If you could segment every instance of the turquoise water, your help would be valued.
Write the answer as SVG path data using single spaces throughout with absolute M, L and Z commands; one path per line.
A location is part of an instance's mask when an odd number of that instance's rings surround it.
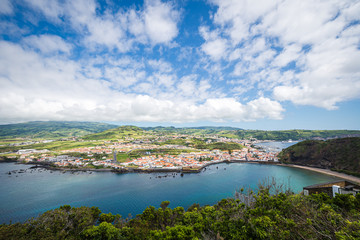
M 59 171 L 37 170 L 29 170 L 30 165 L 17 165 L 13 163 L 0 163 L 0 170 L 0 223 L 23 221 L 31 217 L 35 217 L 48 210 L 53 209 L 65 204 L 73 206 L 97 206 L 104 212 L 120 213 L 125 218 L 129 213 L 133 216 L 142 212 L 147 206 L 152 205 L 158 207 L 163 200 L 170 200 L 170 207 L 183 206 L 185 209 L 194 203 L 202 205 L 211 205 L 224 198 L 233 197 L 236 190 L 242 187 L 250 187 L 255 188 L 258 182 L 267 177 L 275 177 L 278 182 L 289 182 L 294 192 L 300 192 L 304 186 L 335 180 L 333 177 L 305 170 L 281 166 L 244 163 L 221 164 L 209 166 L 206 170 L 200 173 L 186 174 L 182 177 L 178 175 L 159 178 L 155 176 L 165 176 L 165 173 L 158 173 L 144 174 L 136 173 L 120 174 L 95 172 L 91 174 L 87 173 L 63 173 Z M 20 173 L 8 175 L 8 172 L 16 169 L 27 169 L 25 173 Z

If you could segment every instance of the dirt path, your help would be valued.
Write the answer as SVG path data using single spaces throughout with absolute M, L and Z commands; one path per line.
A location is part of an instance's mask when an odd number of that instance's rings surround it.
M 340 173 L 326 169 L 317 168 L 313 167 L 302 166 L 298 165 L 286 164 L 281 164 L 279 165 L 285 166 L 299 168 L 317 172 L 333 176 L 347 180 L 360 184 L 360 178 L 342 173 Z

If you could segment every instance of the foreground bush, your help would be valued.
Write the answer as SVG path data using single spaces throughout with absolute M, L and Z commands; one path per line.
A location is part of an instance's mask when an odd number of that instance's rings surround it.
M 95 207 L 90 208 L 86 207 L 74 208 L 67 206 L 63 206 L 57 209 L 46 212 L 37 218 L 31 219 L 24 223 L 6 224 L 0 225 L 0 239 L 360 239 L 360 193 L 355 197 L 351 195 L 338 195 L 333 199 L 324 194 L 319 194 L 308 196 L 286 192 L 273 191 L 272 187 L 260 187 L 258 193 L 249 192 L 245 195 L 242 191 L 237 194 L 237 199 L 223 199 L 213 206 L 200 207 L 197 203 L 185 211 L 183 207 L 169 208 L 169 201 L 164 201 L 158 209 L 152 206 L 145 209 L 143 213 L 138 215 L 133 219 L 124 219 L 119 215 L 101 213 L 99 209 Z M 245 202 L 238 199 L 246 199 L 249 200 Z

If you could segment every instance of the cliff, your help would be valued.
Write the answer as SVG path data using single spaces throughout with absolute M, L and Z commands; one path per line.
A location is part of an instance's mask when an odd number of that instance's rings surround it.
M 360 174 L 360 137 L 354 137 L 352 138 L 348 138 L 334 139 L 325 141 L 311 140 L 303 141 L 283 150 L 279 155 L 280 162 L 285 163 L 316 167 L 329 169 L 357 175 Z

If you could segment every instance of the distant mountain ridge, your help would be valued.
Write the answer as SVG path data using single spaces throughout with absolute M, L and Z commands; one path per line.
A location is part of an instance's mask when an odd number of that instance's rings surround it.
M 15 138 L 19 137 L 42 138 L 57 138 L 76 137 L 80 137 L 89 134 L 101 132 L 109 129 L 118 127 L 117 125 L 107 124 L 108 123 L 88 122 L 64 121 L 35 121 L 31 122 L 13 124 L 0 125 L 0 138 Z
M 240 138 L 244 139 L 251 138 L 255 138 L 259 140 L 273 140 L 282 141 L 291 139 L 296 140 L 315 139 L 319 140 L 335 138 L 354 137 L 360 137 L 360 130 L 309 130 L 295 129 L 293 130 L 277 130 L 273 131 L 255 130 L 238 130 L 235 134 Z
M 208 126 L 190 127 L 183 127 L 177 128 L 172 126 L 168 127 L 156 126 L 158 127 L 142 127 L 142 129 L 147 130 L 159 130 L 180 131 L 188 129 L 192 129 L 207 130 L 216 130 L 221 131 L 226 130 L 230 131 L 235 130 L 244 130 L 241 128 L 225 126 Z
M 309 140 L 300 142 L 283 150 L 279 155 L 279 160 L 283 163 L 295 164 L 313 167 L 331 169 L 357 175 L 358 173 L 360 177 L 360 137 L 355 137 L 353 138 L 349 138 L 333 139 L 325 141 Z
M 259 140 L 275 140 L 282 141 L 290 139 L 294 140 L 315 139 L 327 139 L 332 138 L 360 136 L 360 130 L 280 130 L 276 131 L 254 130 L 247 130 L 235 127 L 221 126 L 179 127 L 181 128 L 171 127 L 161 127 L 163 126 L 153 127 L 121 126 L 112 124 L 93 122 L 59 121 L 36 121 L 32 122 L 14 124 L 0 125 L 0 138 L 15 138 L 19 137 L 42 138 L 54 138 L 81 137 L 85 139 L 91 140 L 110 139 L 123 138 L 125 133 L 128 136 L 136 136 L 154 133 L 161 134 L 185 134 L 197 136 L 206 135 L 217 135 L 221 137 L 244 139 L 248 139 L 255 138 Z
M 282 141 L 291 139 L 293 140 L 316 139 L 341 138 L 346 137 L 356 137 L 360 136 L 360 130 L 302 130 L 298 129 L 290 130 L 276 130 L 272 131 L 260 130 L 247 130 L 239 128 L 233 127 L 214 127 L 210 126 L 196 127 L 185 127 L 181 128 L 171 127 L 165 127 L 159 126 L 157 127 L 142 127 L 143 130 L 149 131 L 169 133 L 190 134 L 198 135 L 209 134 L 216 134 L 220 136 L 232 138 L 244 139 L 248 139 L 255 138 L 259 140 L 273 140 Z

